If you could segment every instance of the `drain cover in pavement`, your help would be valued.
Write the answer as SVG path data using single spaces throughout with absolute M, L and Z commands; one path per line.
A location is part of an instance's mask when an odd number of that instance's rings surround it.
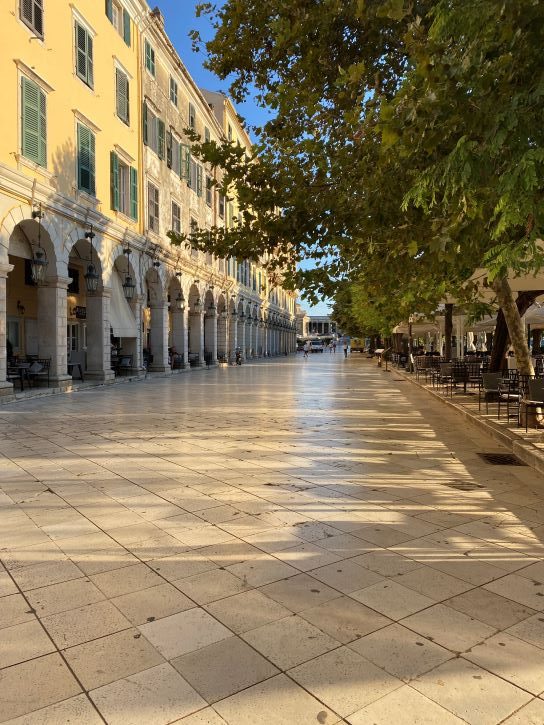
M 456 489 L 462 491 L 472 491 L 482 489 L 485 487 L 481 484 L 475 483 L 476 482 L 462 481 L 455 481 L 443 484 L 448 487 Z
M 478 455 L 482 458 L 488 463 L 494 465 L 502 465 L 523 466 L 528 465 L 522 461 L 512 454 L 508 453 L 479 453 Z

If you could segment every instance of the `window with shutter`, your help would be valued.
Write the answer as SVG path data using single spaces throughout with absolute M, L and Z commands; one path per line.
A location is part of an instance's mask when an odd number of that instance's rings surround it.
M 130 215 L 132 219 L 137 220 L 138 218 L 138 181 L 137 170 L 131 166 L 130 171 Z
M 208 127 L 205 127 L 204 138 L 205 136 L 205 142 L 209 143 L 211 139 L 210 130 Z
M 182 177 L 181 152 L 181 145 L 179 141 L 172 135 L 171 160 L 171 168 L 178 176 Z
M 194 105 L 191 103 L 189 103 L 189 127 L 194 130 L 196 129 L 196 111 Z
M 129 124 L 129 80 L 125 73 L 118 68 L 116 68 L 116 111 L 118 116 L 124 123 Z
M 181 172 L 180 176 L 186 180 L 188 184 L 190 183 L 191 169 L 191 159 L 190 148 L 185 144 L 181 144 Z
M 43 38 L 43 0 L 20 0 L 20 18 L 39 38 Z
M 196 168 L 196 192 L 199 197 L 201 197 L 203 192 L 203 171 L 202 167 L 199 163 Z
M 154 78 L 155 74 L 155 51 L 147 40 L 145 40 L 144 47 L 145 64 L 146 68 L 151 74 Z
M 95 137 L 91 130 L 81 124 L 77 124 L 77 157 L 78 179 L 78 189 L 86 192 L 94 196 L 95 194 Z
M 158 133 L 158 145 L 157 152 L 160 159 L 165 159 L 165 124 L 161 119 L 157 119 L 158 127 L 157 131 Z
M 206 201 L 207 205 L 211 207 L 212 205 L 212 178 L 208 175 L 206 175 Z
M 110 153 L 111 189 L 111 206 L 113 210 L 119 210 L 120 204 L 119 181 L 119 160 L 117 155 L 114 151 Z
M 159 190 L 150 182 L 148 182 L 148 228 L 155 233 L 159 233 Z
M 130 16 L 127 10 L 123 8 L 123 29 L 122 36 L 126 45 L 129 47 L 131 46 L 131 27 Z
M 173 104 L 177 107 L 178 103 L 178 88 L 177 83 L 173 77 L 170 77 L 170 99 Z
M 21 112 L 22 134 L 22 155 L 34 162 L 45 167 L 47 162 L 46 143 L 46 101 L 45 94 L 36 84 L 25 77 L 21 78 L 21 97 L 22 107 Z
M 92 88 L 94 87 L 93 52 L 93 40 L 89 32 L 81 24 L 75 21 L 75 44 L 76 66 L 76 74 L 85 84 Z
M 225 213 L 225 197 L 223 194 L 219 194 L 218 212 L 221 219 L 224 219 Z
M 171 225 L 173 231 L 179 234 L 181 231 L 181 208 L 176 202 L 172 201 L 172 218 Z
M 173 138 L 172 131 L 168 130 L 166 134 L 166 159 L 168 168 L 172 168 L 172 164 L 173 150 L 172 148 L 173 144 Z

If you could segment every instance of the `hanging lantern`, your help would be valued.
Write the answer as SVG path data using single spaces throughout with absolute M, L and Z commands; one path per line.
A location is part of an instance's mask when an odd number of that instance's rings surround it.
M 31 260 L 31 270 L 33 282 L 38 285 L 43 284 L 45 280 L 46 271 L 48 265 L 48 261 L 44 250 L 41 247 L 33 251 L 33 256 Z
M 85 233 L 85 238 L 89 240 L 90 246 L 90 262 L 87 268 L 87 272 L 84 276 L 87 292 L 90 295 L 94 295 L 97 291 L 100 278 L 93 263 L 93 240 L 95 236 L 92 225 L 90 225 L 90 230 Z
M 43 215 L 41 204 L 40 203 L 38 210 L 34 210 L 32 213 L 32 218 L 38 220 L 38 228 L 37 249 L 32 248 L 31 271 L 33 282 L 38 285 L 44 283 L 48 264 L 47 257 L 45 251 L 41 246 L 41 222 Z
M 185 309 L 185 301 L 182 293 L 178 291 L 178 294 L 176 298 L 174 303 L 175 307 L 176 310 L 180 311 L 184 311 Z
M 90 295 L 94 295 L 97 291 L 100 278 L 95 267 L 92 263 L 88 265 L 86 274 L 84 276 L 87 292 Z
M 125 278 L 125 281 L 122 286 L 125 298 L 129 303 L 133 298 L 136 286 L 131 276 L 128 273 Z
M 202 308 L 203 308 L 201 299 L 202 298 L 198 297 L 193 306 L 193 308 L 194 312 L 198 313 L 202 312 Z

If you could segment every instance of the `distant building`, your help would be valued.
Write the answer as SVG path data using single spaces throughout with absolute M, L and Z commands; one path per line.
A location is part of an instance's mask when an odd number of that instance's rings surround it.
M 296 320 L 296 328 L 298 337 L 307 337 L 309 334 L 309 329 L 310 317 L 307 312 L 298 304 L 296 304 L 295 312 Z
M 335 335 L 339 334 L 336 322 L 333 321 L 330 316 L 326 315 L 321 316 L 317 315 L 310 315 L 309 320 L 308 331 L 310 335 Z

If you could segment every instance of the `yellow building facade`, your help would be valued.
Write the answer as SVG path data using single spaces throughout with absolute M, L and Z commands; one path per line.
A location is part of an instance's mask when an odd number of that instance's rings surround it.
M 172 228 L 187 233 L 193 224 L 205 229 L 228 221 L 228 210 L 211 182 L 212 172 L 190 156 L 190 145 L 182 130 L 192 125 L 203 136 L 216 140 L 228 135 L 230 123 L 243 143 L 250 144 L 228 101 L 226 116 L 218 116 L 205 92 L 197 88 L 166 34 L 161 13 L 140 0 L 73 0 L 6 0 L 0 9 L 0 60 L 3 71 L 4 108 L 0 149 L 0 393 L 11 395 L 14 383 L 23 385 L 28 363 L 60 387 L 69 387 L 73 376 L 108 381 L 120 372 L 138 374 L 146 368 L 162 372 L 230 359 L 241 342 L 247 357 L 288 352 L 294 347 L 293 321 L 294 299 L 284 291 L 268 296 L 264 271 L 256 268 L 242 279 L 238 265 L 190 250 L 173 248 L 165 233 Z M 237 318 L 241 301 L 244 314 Z

